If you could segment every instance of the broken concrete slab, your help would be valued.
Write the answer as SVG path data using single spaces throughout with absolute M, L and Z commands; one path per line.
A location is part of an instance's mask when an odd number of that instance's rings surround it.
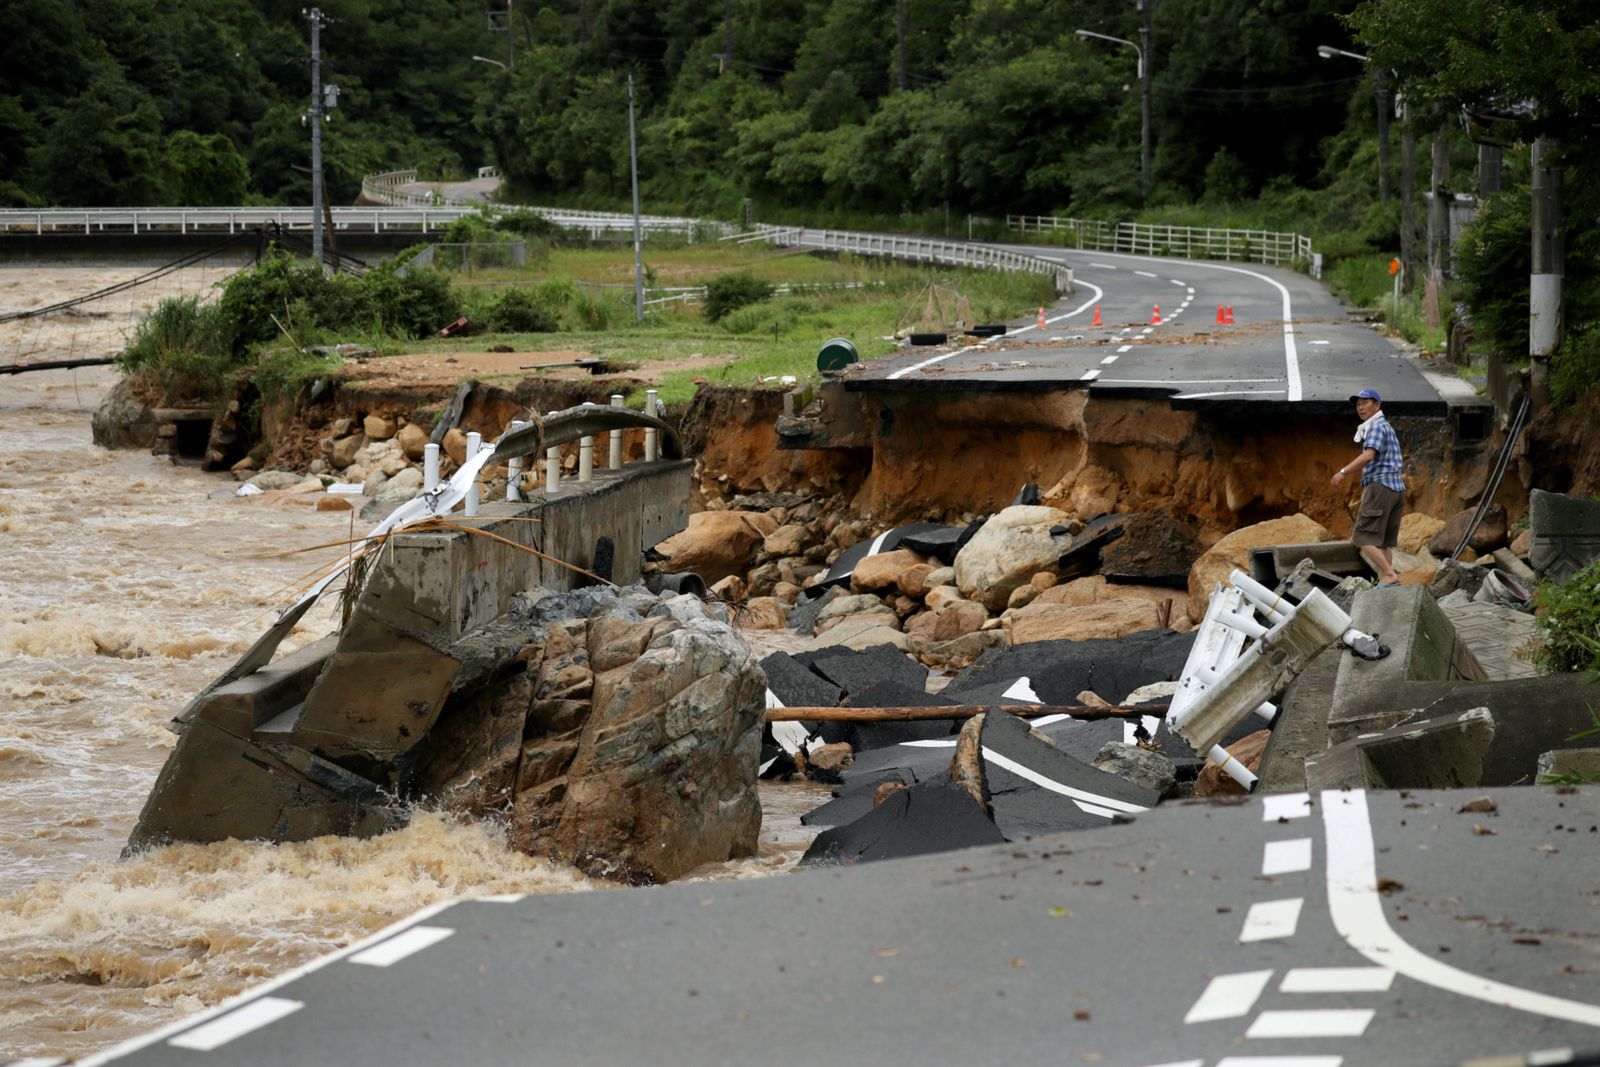
M 246 737 L 264 723 L 303 701 L 337 644 L 337 638 L 330 635 L 278 659 L 248 675 L 208 690 L 194 705 L 194 714 L 238 736 Z
M 1530 522 L 1529 563 L 1537 576 L 1565 585 L 1578 572 L 1600 557 L 1600 502 L 1534 489 L 1530 495 Z
M 1537 761 L 1537 784 L 1600 784 L 1600 748 L 1583 748 L 1550 751 L 1540 754 Z
M 1368 590 L 1357 595 L 1350 625 L 1364 633 L 1380 637 L 1392 650 L 1388 657 L 1373 662 L 1352 655 L 1342 656 L 1328 722 L 1330 740 L 1336 744 L 1360 733 L 1386 728 L 1406 718 L 1411 712 L 1448 693 L 1460 681 L 1486 681 L 1488 676 L 1427 590 L 1416 586 Z
M 928 673 L 916 660 L 887 645 L 877 645 L 866 649 L 832 648 L 799 653 L 795 658 L 821 677 L 837 686 L 847 694 L 854 694 L 878 682 L 894 681 L 906 688 L 921 692 L 925 690 Z
M 786 707 L 836 707 L 846 695 L 842 688 L 813 671 L 807 663 L 785 652 L 774 652 L 760 662 L 767 681 L 767 689 Z
M 1306 781 L 1310 790 L 1337 789 L 1463 788 L 1497 783 L 1484 781 L 1485 759 L 1496 737 L 1496 724 L 1488 708 L 1478 707 L 1469 710 L 1409 721 L 1378 732 L 1357 735 L 1306 761 Z
M 918 855 L 1005 842 L 1002 832 L 965 790 L 953 782 L 946 771 L 943 776 L 890 792 L 883 802 L 852 822 L 826 830 L 813 841 L 801 861 L 802 865 L 849 864 Z

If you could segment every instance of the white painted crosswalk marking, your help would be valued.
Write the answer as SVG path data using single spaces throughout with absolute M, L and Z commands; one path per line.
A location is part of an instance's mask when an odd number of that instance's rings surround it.
M 1353 1037 L 1362 1035 L 1376 1012 L 1370 1009 L 1320 1009 L 1312 1010 L 1262 1011 L 1246 1032 L 1246 1037 L 1251 1039 L 1276 1038 Z
M 426 926 L 416 926 L 404 931 L 389 939 L 349 957 L 349 962 L 366 966 L 387 967 L 453 935 L 455 931 L 449 928 Z
M 202 1025 L 172 1038 L 167 1042 L 171 1046 L 199 1051 L 211 1051 L 237 1038 L 255 1031 L 299 1010 L 304 1006 L 304 1002 L 267 996 L 258 999 Z
M 1263 855 L 1262 874 L 1267 876 L 1304 871 L 1310 868 L 1312 861 L 1312 839 L 1307 837 L 1286 840 L 1266 842 Z
M 1214 976 L 1184 1018 L 1186 1024 L 1241 1017 L 1249 1014 L 1274 973 L 1270 969 Z
M 1278 988 L 1285 993 L 1384 992 L 1391 987 L 1395 973 L 1392 969 L 1381 967 L 1313 967 L 1290 969 Z
M 1311 811 L 1309 793 L 1298 793 L 1271 795 L 1264 798 L 1263 805 L 1263 821 L 1275 821 L 1281 819 L 1292 819 L 1310 816 Z
M 1291 898 L 1282 900 L 1259 902 L 1251 905 L 1239 938 L 1240 942 L 1248 942 L 1286 938 L 1294 935 L 1304 898 Z

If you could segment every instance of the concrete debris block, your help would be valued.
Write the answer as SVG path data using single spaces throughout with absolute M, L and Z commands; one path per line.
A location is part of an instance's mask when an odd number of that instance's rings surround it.
M 962 787 L 951 781 L 947 772 L 942 777 L 890 792 L 883 802 L 847 825 L 838 825 L 818 835 L 802 858 L 801 865 L 854 864 L 1001 843 L 1007 839 Z
M 174 841 L 214 842 L 229 839 L 274 841 L 303 840 L 329 834 L 373 837 L 402 821 L 383 807 L 376 784 L 302 752 L 303 770 L 270 751 L 204 721 L 194 721 L 182 735 L 166 761 L 129 837 L 128 853 Z
M 1343 741 L 1359 733 L 1393 725 L 1413 709 L 1441 696 L 1441 686 L 1417 684 L 1488 680 L 1486 672 L 1428 592 L 1419 586 L 1373 590 L 1358 595 L 1350 625 L 1366 634 L 1376 634 L 1392 651 L 1388 657 L 1373 662 L 1348 654 L 1341 659 L 1328 724 L 1332 741 Z
M 1330 531 L 1303 513 L 1246 526 L 1225 536 L 1214 544 L 1198 559 L 1190 570 L 1188 584 L 1190 618 L 1196 622 L 1203 618 L 1211 591 L 1219 585 L 1226 583 L 1229 574 L 1235 569 L 1251 572 L 1250 554 L 1252 549 L 1286 545 L 1298 545 L 1330 541 L 1335 539 Z
M 1084 607 L 1035 603 L 1019 610 L 1012 616 L 1008 630 L 1014 644 L 1059 640 L 1072 641 L 1115 638 L 1136 632 L 1160 628 L 1163 622 L 1159 606 L 1149 601 L 1135 598 L 1115 598 Z
M 1131 515 L 1122 528 L 1122 536 L 1101 551 L 1100 573 L 1113 581 L 1144 585 L 1167 586 L 1186 590 L 1189 570 L 1201 552 L 1195 530 L 1166 506 Z
M 1410 721 L 1382 731 L 1360 735 L 1336 745 L 1306 762 L 1306 783 L 1311 790 L 1347 788 L 1418 789 L 1453 789 L 1495 784 L 1484 780 L 1485 759 L 1496 739 L 1496 723 L 1488 708 L 1483 707 Z M 1526 763 L 1518 773 L 1527 775 Z
M 1494 566 L 1510 575 L 1526 588 L 1531 588 L 1537 583 L 1537 576 L 1533 571 L 1511 548 L 1496 549 L 1492 554 Z
M 1489 509 L 1473 533 L 1467 545 L 1473 552 L 1481 555 L 1506 544 L 1509 529 L 1506 510 L 1497 506 Z M 1471 523 L 1475 513 L 1474 508 L 1455 513 L 1432 537 L 1428 543 L 1429 551 L 1435 556 L 1442 559 L 1454 552 Z
M 1119 740 L 1106 743 L 1091 764 L 1097 769 L 1116 775 L 1166 798 L 1175 794 L 1177 782 L 1176 768 L 1170 759 L 1158 752 Z
M 1332 589 L 1327 591 L 1326 595 L 1338 607 L 1347 614 L 1351 613 L 1357 595 L 1366 590 L 1375 588 L 1375 582 L 1371 579 L 1352 576 L 1343 579 Z
M 1530 767 L 1535 765 L 1541 753 L 1554 749 L 1574 748 L 1593 743 L 1579 735 L 1594 728 L 1596 709 L 1600 709 L 1600 684 L 1586 673 L 1528 677 L 1451 687 L 1415 715 L 1420 721 L 1485 707 L 1496 726 L 1492 745 L 1483 756 L 1482 786 L 1526 785 Z
M 1457 589 L 1441 597 L 1437 602 L 1438 606 L 1448 614 L 1452 609 L 1457 609 L 1466 605 L 1473 603 L 1473 596 L 1467 593 L 1465 589 Z
M 1415 554 L 1428 549 L 1430 541 L 1446 525 L 1445 521 L 1420 512 L 1412 512 L 1403 515 L 1396 547 L 1402 551 Z M 1454 548 L 1453 544 L 1446 554 Z
M 965 597 L 996 611 L 1003 609 L 1011 592 L 1041 570 L 1054 567 L 1069 542 L 1065 535 L 1051 532 L 1065 524 L 1070 517 L 1057 509 L 1037 506 L 1007 507 L 990 518 L 957 555 L 955 565 L 957 586 Z
M 1257 730 L 1225 747 L 1229 755 L 1253 773 L 1259 773 L 1264 755 L 1271 733 L 1267 730 Z M 1193 795 L 1197 797 L 1228 795 L 1246 795 L 1246 789 L 1215 764 L 1207 764 L 1201 771 L 1195 783 Z
M 186 712 L 185 716 L 196 716 L 240 737 L 248 737 L 264 723 L 303 701 L 337 645 L 337 637 L 329 636 L 281 657 L 252 673 L 202 694 Z
M 925 565 L 921 556 L 903 548 L 866 557 L 857 563 L 850 576 L 849 584 L 852 591 L 857 593 L 872 592 L 880 593 L 897 591 L 901 576 L 911 568 Z
M 1548 751 L 1541 753 L 1536 761 L 1537 772 L 1536 783 L 1541 784 L 1600 784 L 1600 748 L 1591 747 Z
M 659 543 L 655 548 L 667 558 L 664 569 L 671 572 L 695 572 L 710 583 L 733 574 L 744 574 L 767 536 L 778 528 L 771 515 L 761 512 L 707 511 L 691 514 L 686 529 Z

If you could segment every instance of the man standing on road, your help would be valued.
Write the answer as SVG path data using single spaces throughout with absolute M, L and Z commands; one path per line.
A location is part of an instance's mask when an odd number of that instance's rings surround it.
M 1331 484 L 1338 488 L 1348 474 L 1361 470 L 1363 491 L 1352 540 L 1366 561 L 1377 573 L 1380 587 L 1397 586 L 1399 579 L 1393 567 L 1393 550 L 1397 543 L 1403 510 L 1404 484 L 1401 473 L 1402 453 L 1397 436 L 1381 411 L 1381 397 L 1374 389 L 1365 388 L 1352 397 L 1361 423 L 1354 440 L 1364 448 L 1359 456 L 1332 476 Z

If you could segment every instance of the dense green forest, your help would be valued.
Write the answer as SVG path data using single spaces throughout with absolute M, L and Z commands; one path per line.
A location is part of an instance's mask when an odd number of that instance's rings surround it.
M 413 165 L 434 176 L 456 176 L 496 161 L 524 198 L 615 205 L 628 194 L 626 75 L 635 76 L 645 197 L 660 206 L 733 217 L 748 196 L 759 205 L 805 205 L 862 212 L 1116 211 L 1139 206 L 1140 85 L 1131 48 L 1074 36 L 1077 28 L 1138 41 L 1141 15 L 1128 0 L 567 0 L 542 6 L 494 0 L 325 0 L 324 77 L 344 91 L 325 138 L 331 200 L 352 201 L 363 173 Z M 0 203 L 91 205 L 308 201 L 308 30 L 301 5 L 265 0 L 76 0 L 13 0 L 0 50 Z M 1269 187 L 1325 185 L 1339 176 L 1376 187 L 1371 83 L 1358 62 L 1316 60 L 1318 43 L 1350 47 L 1349 0 L 1152 0 L 1153 202 L 1238 201 Z

